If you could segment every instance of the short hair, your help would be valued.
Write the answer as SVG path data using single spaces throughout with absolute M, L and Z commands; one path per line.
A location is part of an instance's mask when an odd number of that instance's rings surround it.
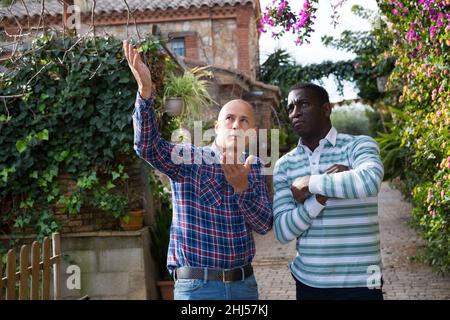
M 318 98 L 318 102 L 322 105 L 325 103 L 329 103 L 329 96 L 327 91 L 322 87 L 318 85 L 311 83 L 307 82 L 309 83 L 300 83 L 296 84 L 289 89 L 289 93 L 290 92 L 294 90 L 304 89 L 308 89 L 314 92 L 315 96 Z

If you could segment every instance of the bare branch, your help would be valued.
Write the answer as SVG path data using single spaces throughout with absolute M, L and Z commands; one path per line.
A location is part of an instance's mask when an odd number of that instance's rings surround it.
M 130 14 L 134 21 L 134 24 L 139 41 L 141 38 L 137 25 L 135 16 L 132 14 L 129 6 L 127 2 L 127 0 L 123 0 L 127 8 L 128 13 L 127 18 L 127 38 L 129 37 L 128 32 L 129 16 L 130 16 Z
M 30 30 L 30 16 L 27 5 L 26 4 L 24 0 L 21 0 L 22 3 L 27 13 L 27 23 L 28 29 L 26 30 Z
M 0 96 L 0 98 L 2 98 L 4 105 L 7 115 L 8 119 L 10 116 L 9 110 L 7 106 L 5 97 L 4 96 Z
M 5 99 L 16 98 L 24 96 L 24 94 L 16 94 L 18 95 L 14 95 L 0 96 L 0 98 L 5 102 Z M 5 103 L 5 106 L 5 107 L 7 111 L 8 115 L 9 115 L 8 109 L 7 108 Z
M 44 14 L 45 4 L 45 0 L 41 0 L 41 11 L 38 24 L 36 28 L 36 33 L 35 37 L 37 38 L 38 36 L 39 30 L 41 26 L 41 22 L 43 23 L 42 27 L 45 31 L 45 20 Z

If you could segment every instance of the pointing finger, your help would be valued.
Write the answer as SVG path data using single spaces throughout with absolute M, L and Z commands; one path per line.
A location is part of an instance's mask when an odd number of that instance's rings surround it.
M 251 166 L 252 163 L 253 165 L 254 161 L 254 157 L 255 156 L 251 155 L 246 159 L 244 166 L 247 170 L 250 170 Z
M 134 55 L 132 63 L 133 68 L 136 69 L 136 65 L 138 60 L 139 54 L 135 52 L 134 51 Z

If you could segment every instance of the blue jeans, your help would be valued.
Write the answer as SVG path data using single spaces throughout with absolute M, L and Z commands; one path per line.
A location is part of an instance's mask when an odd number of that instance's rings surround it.
M 200 279 L 178 279 L 175 281 L 174 292 L 174 300 L 258 300 L 258 290 L 256 280 L 253 274 L 243 280 L 230 282 L 215 281 L 211 281 Z

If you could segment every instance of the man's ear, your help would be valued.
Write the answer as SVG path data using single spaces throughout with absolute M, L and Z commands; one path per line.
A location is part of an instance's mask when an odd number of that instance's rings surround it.
M 217 130 L 219 123 L 218 125 L 218 120 L 215 120 L 214 123 L 214 127 L 216 135 L 217 134 Z
M 322 105 L 323 111 L 325 116 L 330 117 L 331 115 L 332 110 L 333 106 L 331 103 L 327 102 Z

